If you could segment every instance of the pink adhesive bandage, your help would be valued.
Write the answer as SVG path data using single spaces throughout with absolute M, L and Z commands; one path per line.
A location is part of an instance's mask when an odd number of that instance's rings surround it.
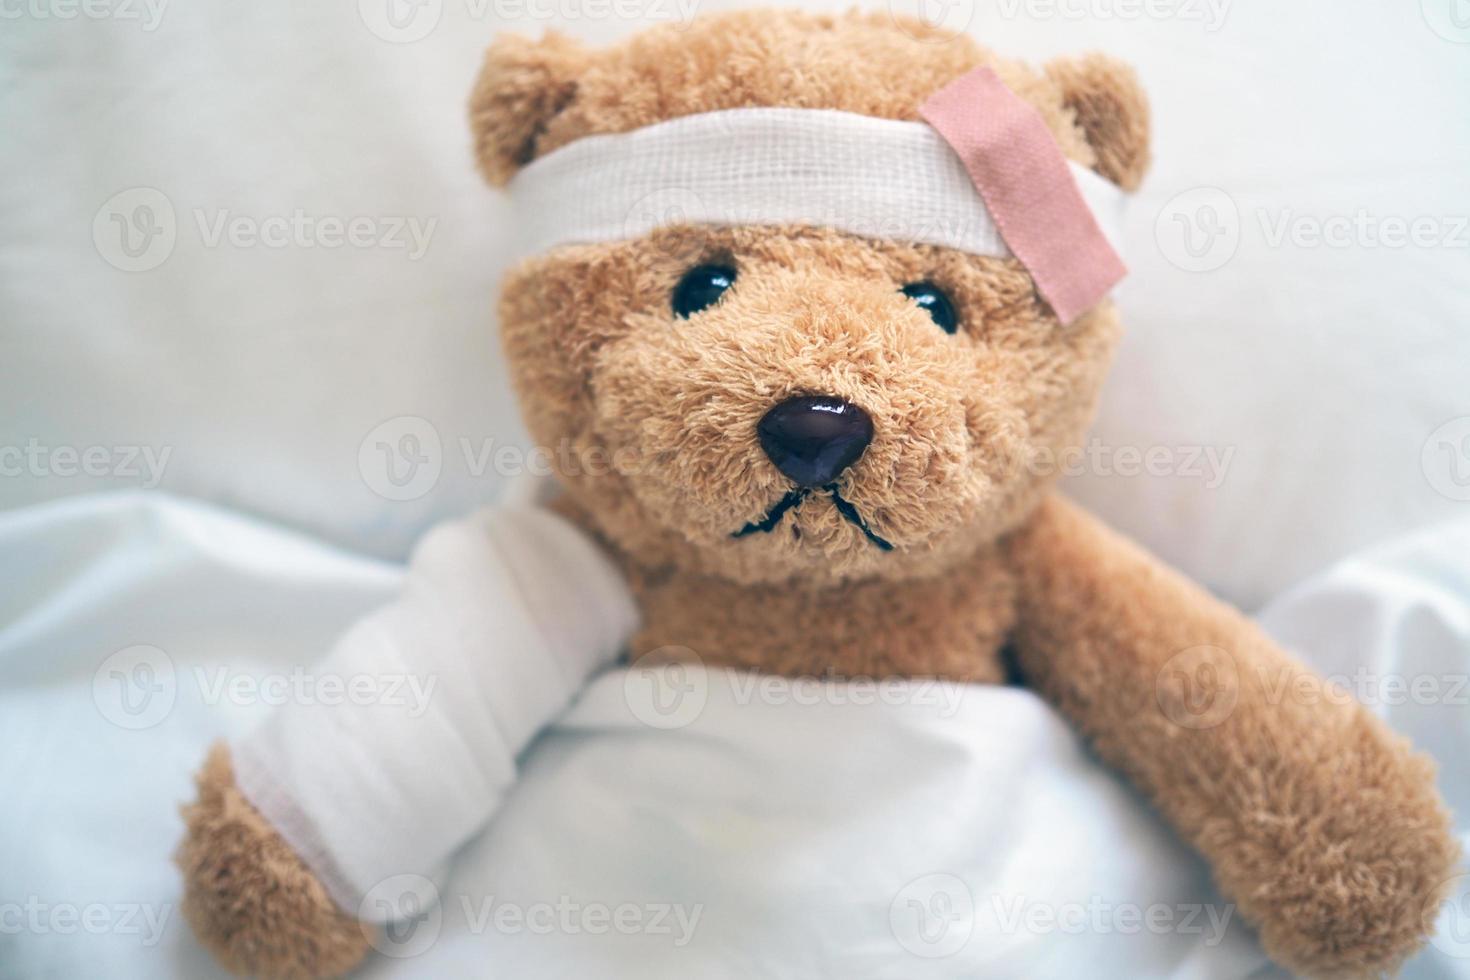
M 1068 323 L 1100 301 L 1126 274 L 1126 267 L 1107 240 L 1081 194 L 1070 167 L 1038 112 L 1006 87 L 992 69 L 978 67 L 929 97 L 919 112 L 957 153 L 1010 250 L 1024 265 L 1061 322 Z

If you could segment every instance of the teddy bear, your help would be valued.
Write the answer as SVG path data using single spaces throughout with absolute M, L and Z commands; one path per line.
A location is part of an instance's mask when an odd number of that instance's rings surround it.
M 487 182 L 533 198 L 520 228 L 537 250 L 506 275 L 498 308 L 507 360 L 530 432 L 554 453 L 562 494 L 549 508 L 594 543 L 632 590 L 638 625 L 618 641 L 626 657 L 692 650 L 709 666 L 793 676 L 937 677 L 974 684 L 1024 683 L 1064 716 L 1203 858 L 1273 960 L 1302 975 L 1371 975 L 1394 969 L 1424 941 L 1457 852 L 1429 762 L 1364 708 L 1340 697 L 1241 615 L 1056 493 L 1048 461 L 1083 439 L 1121 329 L 1108 290 L 1121 271 L 1082 188 L 1133 191 L 1149 166 L 1149 109 L 1134 73 L 1108 56 L 1062 57 L 1036 69 L 919 22 L 878 14 L 750 10 L 649 29 L 601 51 L 552 32 L 538 41 L 505 34 L 492 43 L 469 105 L 475 155 Z M 185 912 L 199 938 L 229 968 L 265 976 L 327 976 L 349 971 L 369 950 L 369 932 L 240 787 L 229 747 L 216 746 L 201 771 L 177 859 L 185 875 Z M 778 161 L 727 200 L 675 154 L 691 154 L 705 168 L 766 153 Z M 608 177 L 573 208 L 575 153 L 589 182 L 626 164 L 633 192 Z M 944 208 L 967 193 L 994 221 L 946 225 Z M 1203 695 L 1229 696 L 1227 713 L 1193 724 L 1190 706 Z M 801 175 L 827 169 L 862 186 L 831 186 Z M 592 212 L 625 204 L 638 204 L 611 227 Z M 943 207 L 919 220 L 880 220 L 926 208 L 931 197 Z M 886 180 L 882 166 L 924 164 Z M 1281 698 L 1282 687 L 1321 696 Z

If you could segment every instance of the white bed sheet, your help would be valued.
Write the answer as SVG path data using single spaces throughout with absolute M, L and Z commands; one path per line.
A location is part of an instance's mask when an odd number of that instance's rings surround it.
M 1215 943 L 1221 907 L 1200 866 L 1126 788 L 1090 760 L 1066 725 L 1027 691 L 961 687 L 958 701 L 809 706 L 752 694 L 723 671 L 681 677 L 703 707 L 686 726 L 662 729 L 644 724 L 626 692 L 647 679 L 637 671 L 608 673 L 525 755 L 523 784 L 485 835 L 463 851 L 439 909 L 397 937 L 366 975 L 603 976 L 1038 976 L 1229 977 L 1273 975 L 1248 933 L 1232 920 Z M 182 828 L 174 807 L 191 796 L 190 776 L 211 739 L 245 730 L 271 708 L 244 685 L 312 663 L 347 623 L 394 594 L 400 570 L 210 507 L 157 494 L 129 493 L 72 498 L 0 516 L 0 783 L 10 799 L 0 811 L 0 977 L 210 977 L 221 973 L 194 944 L 176 908 L 181 884 L 168 858 Z M 1341 566 L 1282 598 L 1263 614 L 1273 632 L 1349 684 L 1440 760 L 1442 785 L 1470 842 L 1470 711 L 1455 681 L 1470 672 L 1470 522 L 1411 537 Z M 1412 978 L 1470 977 L 1470 893 L 1464 878 L 1435 943 L 1406 972 Z M 1128 909 L 1202 907 L 1193 931 L 1138 928 Z M 1430 678 L 1434 703 L 1356 678 Z M 623 906 L 632 931 L 597 924 Z

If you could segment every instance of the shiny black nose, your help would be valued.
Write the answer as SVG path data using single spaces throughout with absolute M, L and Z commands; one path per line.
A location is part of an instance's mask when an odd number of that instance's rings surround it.
M 873 424 L 867 413 L 855 405 L 834 397 L 811 396 L 792 398 L 780 403 L 767 412 L 758 425 L 758 435 L 763 450 L 780 471 L 799 485 L 805 487 L 826 485 L 861 457 L 873 437 Z

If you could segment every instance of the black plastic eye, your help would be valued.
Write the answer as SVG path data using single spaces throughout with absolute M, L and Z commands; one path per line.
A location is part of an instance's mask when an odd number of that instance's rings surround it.
M 954 306 L 946 294 L 934 284 L 927 282 L 918 282 L 903 286 L 901 292 L 912 299 L 929 314 L 936 324 L 947 333 L 953 334 L 957 331 L 958 321 Z
M 686 272 L 674 289 L 672 295 L 672 310 L 679 318 L 686 318 L 713 305 L 735 282 L 736 272 L 733 268 L 719 265 L 700 265 Z

